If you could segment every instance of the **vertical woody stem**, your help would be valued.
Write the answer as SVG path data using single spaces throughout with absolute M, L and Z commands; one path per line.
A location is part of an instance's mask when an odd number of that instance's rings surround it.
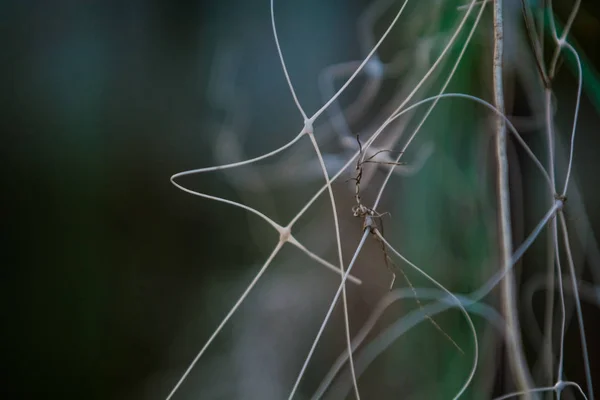
M 516 307 L 514 275 L 511 270 L 512 264 L 512 240 L 508 165 L 506 140 L 506 123 L 499 115 L 496 119 L 496 150 L 497 172 L 497 191 L 499 211 L 500 245 L 500 265 L 506 271 L 506 275 L 502 282 L 502 310 L 506 320 L 507 328 L 507 343 L 509 364 L 517 386 L 517 390 L 526 392 L 533 387 L 522 349 L 520 331 Z M 494 44 L 493 67 L 494 100 L 496 108 L 500 113 L 504 115 L 503 76 L 503 23 L 502 0 L 494 0 Z M 530 399 L 529 394 L 525 398 Z

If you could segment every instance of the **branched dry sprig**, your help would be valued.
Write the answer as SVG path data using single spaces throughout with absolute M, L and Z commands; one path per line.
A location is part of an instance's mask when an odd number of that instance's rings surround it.
M 506 126 L 538 167 L 551 188 L 555 188 L 554 167 L 552 159 L 548 171 L 520 137 L 517 131 L 501 110 L 478 98 L 466 94 L 445 92 L 482 17 L 487 2 L 470 1 L 463 17 L 441 53 L 420 80 L 362 146 L 359 141 L 359 147 L 336 174 L 329 176 L 321 149 L 316 139 L 318 134 L 313 125 L 322 114 L 335 104 L 338 98 L 369 63 L 375 60 L 377 50 L 401 16 L 407 4 L 405 0 L 385 32 L 342 86 L 310 118 L 304 110 L 297 96 L 286 66 L 276 30 L 274 6 L 271 0 L 271 19 L 274 37 L 282 68 L 292 97 L 304 121 L 304 126 L 297 136 L 284 146 L 258 157 L 252 159 L 224 165 L 193 170 L 175 174 L 171 179 L 172 183 L 182 190 L 197 196 L 235 206 L 257 215 L 279 233 L 279 239 L 270 255 L 251 282 L 190 364 L 166 399 L 173 397 L 191 370 L 251 291 L 286 243 L 296 246 L 312 259 L 342 275 L 342 280 L 320 327 L 289 396 L 293 398 L 340 295 L 344 306 L 347 360 L 350 366 L 352 386 L 356 397 L 361 397 L 352 355 L 355 349 L 350 336 L 349 321 L 345 285 L 347 279 L 359 284 L 359 279 L 350 275 L 351 270 L 368 237 L 372 235 L 386 248 L 384 252 L 386 263 L 392 260 L 387 253 L 388 249 L 428 279 L 447 295 L 446 306 L 456 306 L 463 312 L 473 334 L 474 354 L 472 370 L 454 397 L 460 397 L 472 381 L 477 366 L 478 354 L 477 332 L 466 308 L 467 304 L 429 275 L 401 255 L 384 237 L 381 229 L 374 223 L 374 217 L 381 216 L 377 209 L 390 178 L 398 165 L 403 164 L 400 160 L 440 99 L 464 99 L 478 103 L 493 111 Z M 267 159 L 296 145 L 305 136 L 309 138 L 316 154 L 325 183 L 287 225 L 281 225 L 265 214 L 244 204 L 188 189 L 175 181 L 182 176 L 228 169 L 250 164 Z M 398 157 L 386 163 L 388 173 L 372 206 L 364 205 L 360 198 L 360 183 L 362 176 L 362 165 L 370 160 L 364 157 L 388 126 L 401 116 L 427 103 L 431 103 L 425 115 L 406 141 Z M 333 265 L 305 247 L 293 235 L 293 226 L 326 190 L 329 195 L 334 221 L 339 265 Z M 363 234 L 350 263 L 346 266 L 343 260 L 336 202 L 331 185 L 339 176 L 358 158 L 354 214 L 364 219 Z M 472 305 L 479 301 L 501 281 L 537 237 L 545 225 L 554 220 L 553 216 L 562 209 L 570 177 L 573 158 L 573 144 L 576 127 L 574 122 L 573 127 L 569 163 L 563 193 L 555 198 L 549 211 L 536 228 L 515 252 L 510 254 L 505 266 L 483 286 L 469 297 Z M 433 75 L 461 33 L 477 4 L 479 9 L 476 19 L 442 88 L 437 95 L 409 105 L 417 93 Z M 528 388 L 527 393 L 549 390 L 559 391 L 567 385 L 577 384 L 562 381 L 562 355 L 564 343 L 564 305 L 563 301 L 563 327 L 562 331 L 560 371 L 555 385 L 551 387 Z M 554 38 L 559 52 L 564 48 L 576 55 L 575 51 L 565 40 L 572 21 L 571 17 L 562 36 Z M 567 256 L 571 259 L 565 222 L 561 218 L 561 228 L 564 234 Z M 570 267 L 573 290 L 577 293 L 576 280 L 571 260 Z M 551 79 L 559 56 L 554 56 L 549 75 Z M 552 123 L 548 123 L 549 143 L 552 143 Z M 428 317 L 431 313 L 421 306 L 420 313 Z M 578 308 L 581 332 L 583 328 L 580 308 Z M 578 96 L 575 120 L 576 122 L 579 103 Z M 588 386 L 588 393 L 592 399 L 593 394 Z M 414 287 L 413 295 L 418 299 L 417 292 Z M 556 239 L 556 223 L 553 227 Z M 554 244 L 558 253 L 558 243 Z M 581 73 L 579 95 L 581 91 Z M 577 4 L 572 15 L 576 13 Z
M 350 179 L 355 182 L 355 198 L 356 204 L 352 207 L 353 216 L 363 220 L 363 230 L 367 228 L 381 245 L 385 267 L 390 271 L 392 277 L 389 288 L 390 292 L 393 288 L 396 280 L 396 271 L 399 271 L 413 292 L 415 300 L 422 311 L 423 306 L 410 279 L 401 267 L 397 266 L 389 255 L 387 249 L 386 243 L 381 239 L 384 234 L 384 223 L 382 219 L 389 212 L 380 213 L 364 205 L 361 200 L 360 191 L 364 163 L 373 163 L 391 166 L 400 166 L 407 163 L 378 160 L 374 160 L 378 155 L 384 153 L 388 153 L 392 150 L 379 150 L 368 157 L 364 154 L 361 142 L 357 134 L 357 141 L 359 149 L 359 154 L 355 168 L 356 172 L 355 178 Z M 465 354 L 463 350 L 449 334 L 445 332 L 433 318 L 425 313 L 426 317 L 434 327 L 446 337 L 461 354 Z M 366 224 L 373 221 L 378 226 L 366 226 Z

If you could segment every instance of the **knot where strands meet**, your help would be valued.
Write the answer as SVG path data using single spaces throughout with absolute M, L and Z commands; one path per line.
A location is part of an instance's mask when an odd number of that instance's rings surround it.
M 289 241 L 292 236 L 291 235 L 291 227 L 287 226 L 289 227 L 278 227 L 277 229 L 280 235 L 279 240 L 281 243 L 285 243 Z
M 366 214 L 364 220 L 363 227 L 363 231 L 369 229 L 370 233 L 375 234 L 375 230 L 377 229 L 377 225 L 375 223 L 372 215 L 370 214 Z
M 308 118 L 304 120 L 304 126 L 302 132 L 309 135 L 313 135 L 314 131 L 313 124 L 314 120 L 312 118 Z
M 565 382 L 561 380 L 558 380 L 554 386 L 554 391 L 558 394 L 560 394 L 565 387 L 567 386 Z
M 557 205 L 557 209 L 560 210 L 562 209 L 567 200 L 567 196 L 556 193 L 555 192 L 554 196 Z M 559 203 L 561 204 L 558 204 Z

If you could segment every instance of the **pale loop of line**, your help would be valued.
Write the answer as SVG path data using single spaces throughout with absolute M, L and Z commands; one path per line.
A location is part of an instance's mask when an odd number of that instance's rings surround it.
M 590 370 L 588 350 L 583 317 L 579 295 L 577 288 L 577 278 L 569 241 L 569 237 L 564 213 L 559 212 L 559 218 L 563 237 L 564 245 L 566 252 L 569 271 L 571 278 L 573 293 L 575 300 L 576 313 L 578 318 L 580 339 L 582 354 L 584 361 L 584 368 L 586 377 L 588 393 L 590 400 L 594 400 L 594 396 L 592 379 L 592 375 Z
M 264 273 L 285 242 L 280 239 L 269 257 L 259 271 L 228 313 L 215 330 L 208 340 L 197 354 L 188 367 L 175 386 L 171 391 L 165 400 L 170 400 L 177 391 L 189 374 L 195 365 L 222 329 L 239 307 Z
M 575 134 L 576 132 L 578 117 L 579 113 L 581 96 L 582 92 L 583 78 L 582 68 L 580 58 L 576 51 L 569 43 L 565 42 L 564 47 L 568 49 L 572 54 L 575 58 L 577 64 L 578 70 L 578 86 L 576 102 L 570 145 L 570 149 L 568 167 L 563 191 L 561 195 L 565 196 L 567 191 L 572 168 L 574 151 Z
M 332 301 L 324 319 L 314 340 L 307 356 L 290 394 L 287 400 L 292 400 L 296 392 L 312 356 L 328 321 L 332 314 L 334 308 L 345 285 L 346 279 L 356 262 L 358 255 L 356 251 L 346 270 L 344 276 Z M 370 233 L 368 229 L 365 229 L 358 248 L 361 248 Z
M 327 189 L 328 185 L 326 184 L 321 187 L 295 216 L 287 226 L 291 228 L 304 214 L 310 207 L 319 197 Z M 344 164 L 334 176 L 330 178 L 330 183 L 332 183 L 343 174 L 346 169 L 352 164 L 354 160 L 359 154 L 359 152 L 355 152 L 353 156 Z
M 577 388 L 585 400 L 588 400 L 588 398 L 585 394 L 581 388 L 576 382 L 566 381 L 559 381 L 556 385 L 549 387 L 535 388 L 527 391 L 523 391 L 515 392 L 500 396 L 493 399 L 494 400 L 504 400 L 519 396 L 525 395 L 531 393 L 549 392 L 552 391 L 556 392 L 560 399 L 560 393 L 565 387 L 569 386 L 573 386 Z
M 277 50 L 282 67 L 286 80 L 294 101 L 296 105 L 304 120 L 308 119 L 307 115 L 303 109 L 298 99 L 293 86 L 285 63 L 280 45 L 276 28 L 274 13 L 274 0 L 270 0 L 270 12 L 272 28 Z
M 378 229 L 375 229 L 375 233 L 380 240 L 395 254 L 414 269 L 420 273 L 441 290 L 445 292 L 453 299 L 454 299 L 457 305 L 465 316 L 473 334 L 474 348 L 473 366 L 469 376 L 459 391 L 454 397 L 454 399 L 458 399 L 464 392 L 470 384 L 473 378 L 477 368 L 479 351 L 479 346 L 477 336 L 477 332 L 471 318 L 459 299 L 455 295 L 439 282 L 406 258 L 393 247 L 383 236 Z
M 405 288 L 393 290 L 387 294 L 379 302 L 369 316 L 367 321 L 356 335 L 353 341 L 353 350 L 355 351 L 360 346 L 387 308 L 395 302 L 407 298 L 415 298 L 415 293 L 419 299 L 437 300 L 445 303 L 450 306 L 455 304 L 454 300 L 438 289 L 424 288 L 415 288 L 414 289 Z M 469 298 L 460 295 L 456 295 L 463 306 L 469 310 L 469 312 L 477 314 L 485 318 L 492 323 L 499 332 L 504 332 L 505 324 L 502 316 L 492 307 L 484 303 L 480 303 L 474 302 Z M 344 365 L 348 357 L 347 351 L 344 351 L 336 360 L 312 397 L 312 400 L 318 400 L 323 396 L 337 375 Z M 427 318 L 426 314 L 422 313 L 423 321 Z M 394 324 L 400 323 L 404 318 Z
M 340 271 L 343 273 L 344 269 L 344 264 L 341 243 L 341 238 L 336 203 L 328 173 L 320 150 L 313 133 L 312 123 L 308 120 L 304 129 L 308 134 L 316 152 L 326 183 L 329 194 L 334 221 L 334 223 Z M 350 352 L 350 364 L 355 392 L 357 400 L 360 400 L 360 395 L 356 378 L 354 371 L 354 365 L 351 353 L 351 341 L 346 288 L 345 279 L 342 279 L 342 298 L 345 329 L 345 333 L 348 351 Z

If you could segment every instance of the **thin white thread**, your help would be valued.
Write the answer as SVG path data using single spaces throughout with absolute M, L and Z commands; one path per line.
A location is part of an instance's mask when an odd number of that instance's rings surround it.
M 582 353 L 584 361 L 584 368 L 586 377 L 588 393 L 590 400 L 594 400 L 594 396 L 592 378 L 589 361 L 589 357 L 582 312 L 577 285 L 577 278 L 575 273 L 575 269 L 571 252 L 567 227 L 563 212 L 559 212 L 559 217 L 564 243 L 569 269 L 569 273 L 571 278 L 573 294 L 575 298 L 575 302 L 576 312 L 578 320 L 580 337 Z
M 318 157 L 325 179 L 330 198 L 334 220 L 338 255 L 340 266 L 340 271 L 343 272 L 344 266 L 338 217 L 336 204 L 328 173 L 325 166 L 321 153 L 312 131 L 312 122 L 308 121 L 307 124 L 308 134 L 314 147 Z M 360 400 L 358 385 L 354 371 L 354 365 L 351 353 L 351 342 L 349 320 L 345 279 L 342 279 L 342 298 L 345 327 L 345 331 L 348 351 L 350 352 L 350 359 L 349 359 L 355 393 L 357 400 Z M 290 397 L 290 400 L 293 396 L 293 392 Z
M 288 398 L 290 400 L 292 399 L 296 392 L 307 367 L 330 317 L 342 291 L 345 285 L 345 280 L 355 264 L 358 254 L 359 253 L 355 253 L 347 268 L 341 283 L 338 287 L 338 289 L 331 303 L 323 322 L 320 327 L 308 353 L 300 372 L 295 382 L 292 390 Z M 361 239 L 360 243 L 364 244 L 369 233 L 369 231 L 365 230 Z M 359 244 L 359 248 L 363 246 Z
M 570 44 L 565 42 L 565 47 L 572 53 L 575 58 L 577 64 L 578 70 L 578 86 L 575 110 L 574 115 L 574 119 L 571 136 L 570 145 L 569 159 L 566 177 L 564 187 L 562 194 L 564 196 L 566 195 L 572 168 L 574 149 L 575 135 L 576 131 L 579 112 L 581 95 L 582 94 L 583 78 L 582 68 L 580 58 L 576 51 Z
M 222 329 L 239 307 L 264 273 L 283 245 L 285 243 L 280 240 L 267 260 L 239 298 L 223 320 L 215 330 L 208 340 L 197 354 L 176 384 L 167 397 L 166 400 L 170 400 L 185 380 L 195 365 Z
M 281 65 L 289 88 L 295 103 L 304 120 L 307 120 L 308 118 L 300 103 L 298 99 L 290 78 L 283 56 L 277 33 L 274 14 L 274 0 L 270 0 L 270 12 L 272 28 L 274 38 Z

